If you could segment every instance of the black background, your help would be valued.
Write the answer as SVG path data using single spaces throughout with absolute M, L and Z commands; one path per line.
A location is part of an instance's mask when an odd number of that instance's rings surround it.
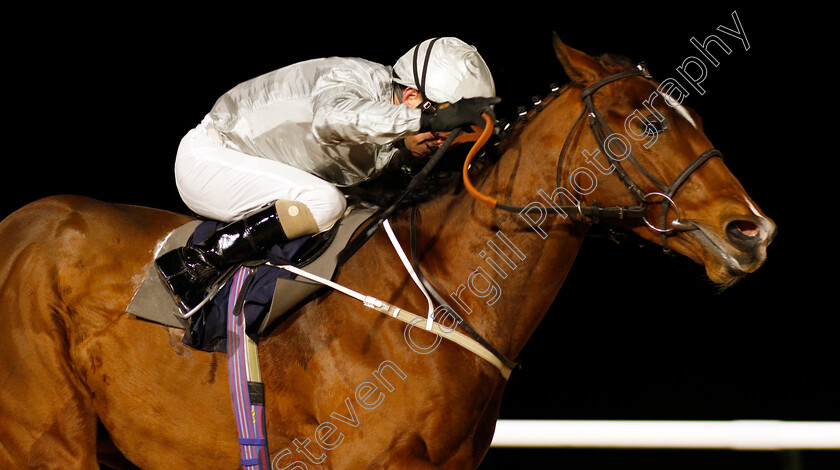
M 780 227 L 765 267 L 722 294 L 706 279 L 703 270 L 683 257 L 667 257 L 657 248 L 587 240 L 553 308 L 520 357 L 525 367 L 512 375 L 501 415 L 502 419 L 670 419 L 701 420 L 760 419 L 840 421 L 840 381 L 837 377 L 837 308 L 834 299 L 836 150 L 826 106 L 835 102 L 826 37 L 832 30 L 820 26 L 821 11 L 801 4 L 799 13 L 752 6 L 644 4 L 620 7 L 594 3 L 587 6 L 514 2 L 471 14 L 465 6 L 389 5 L 334 9 L 321 4 L 304 14 L 282 6 L 269 8 L 232 4 L 224 8 L 194 5 L 188 12 L 146 7 L 48 10 L 10 15 L 8 21 L 21 27 L 14 35 L 6 30 L 3 215 L 42 196 L 67 193 L 186 212 L 175 189 L 172 167 L 177 146 L 184 133 L 198 123 L 220 94 L 240 82 L 295 61 L 322 56 L 359 56 L 389 65 L 418 41 L 438 35 L 455 35 L 478 47 L 496 77 L 500 116 L 513 120 L 516 107 L 548 92 L 549 83 L 567 81 L 552 51 L 551 34 L 555 30 L 567 44 L 593 54 L 611 52 L 646 61 L 657 80 L 677 76 L 676 69 L 686 57 L 698 54 L 688 40 L 713 35 L 718 24 L 733 27 L 732 11 L 736 9 L 751 47 L 747 52 L 737 40 L 718 32 L 734 50 L 717 68 L 709 67 L 705 96 L 693 93 L 685 103 L 700 113 L 707 134 L 753 198 Z M 799 453 L 663 450 L 492 450 L 481 468 L 777 468 L 794 458 L 807 469 L 840 468 L 837 452 Z

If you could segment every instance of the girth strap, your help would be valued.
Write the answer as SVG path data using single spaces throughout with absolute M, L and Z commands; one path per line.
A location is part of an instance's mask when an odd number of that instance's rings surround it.
M 257 356 L 256 344 L 247 336 L 245 329 L 245 316 L 242 311 L 246 291 L 255 273 L 255 269 L 250 267 L 240 267 L 231 278 L 232 287 L 227 310 L 227 339 L 228 375 L 232 406 L 239 436 L 241 466 L 248 470 L 269 470 L 265 420 L 265 403 Z

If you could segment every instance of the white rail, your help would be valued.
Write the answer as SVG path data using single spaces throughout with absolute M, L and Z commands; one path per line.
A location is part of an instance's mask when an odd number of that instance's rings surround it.
M 781 421 L 769 420 L 692 421 L 545 420 L 498 420 L 492 447 L 535 447 L 598 448 L 652 448 L 770 450 L 797 449 L 840 449 L 840 422 Z

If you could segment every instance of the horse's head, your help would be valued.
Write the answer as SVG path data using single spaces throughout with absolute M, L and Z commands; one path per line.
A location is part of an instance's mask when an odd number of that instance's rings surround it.
M 583 104 L 582 115 L 569 134 L 570 141 L 558 179 L 575 188 L 582 204 L 605 206 L 636 206 L 645 217 L 624 217 L 616 223 L 632 230 L 642 237 L 674 250 L 704 265 L 709 278 L 719 284 L 728 285 L 760 267 L 766 259 L 766 249 L 776 233 L 775 224 L 763 214 L 729 170 L 704 133 L 700 118 L 695 112 L 679 103 L 682 97 L 672 83 L 654 81 L 644 68 L 608 57 L 597 59 L 567 46 L 555 36 L 555 50 L 566 72 L 573 81 L 571 94 Z

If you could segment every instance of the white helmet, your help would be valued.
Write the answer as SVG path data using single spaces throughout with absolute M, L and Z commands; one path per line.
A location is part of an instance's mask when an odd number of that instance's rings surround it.
M 394 66 L 395 82 L 419 90 L 424 99 L 438 103 L 455 102 L 463 98 L 488 97 L 495 97 L 495 86 L 490 70 L 475 48 L 454 37 L 440 37 L 426 40 L 414 47 L 400 58 Z

